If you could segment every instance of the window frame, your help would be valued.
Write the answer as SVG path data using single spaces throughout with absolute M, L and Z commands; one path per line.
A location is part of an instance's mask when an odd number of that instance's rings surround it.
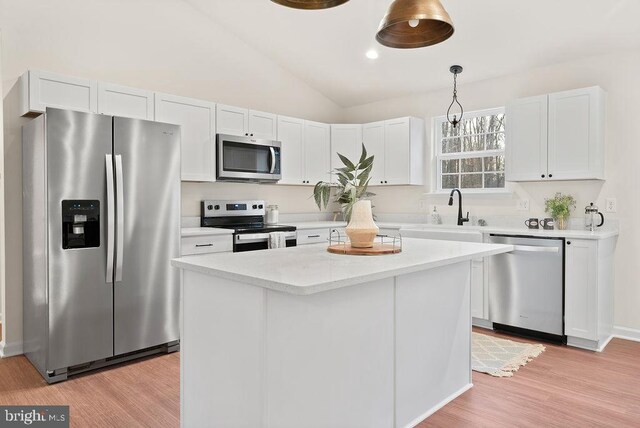
M 432 121 L 433 127 L 434 144 L 433 148 L 434 160 L 436 164 L 435 172 L 435 176 L 433 193 L 440 194 L 449 193 L 452 189 L 442 189 L 442 161 L 449 160 L 475 158 L 482 158 L 494 156 L 504 156 L 506 164 L 506 134 L 505 132 L 505 149 L 499 150 L 487 150 L 475 152 L 463 152 L 442 154 L 442 123 L 447 121 L 446 115 L 434 117 Z M 464 118 L 487 116 L 501 114 L 505 114 L 505 107 L 497 107 L 488 109 L 465 112 Z M 487 194 L 510 193 L 505 179 L 505 186 L 500 188 L 472 188 L 460 189 L 466 193 Z M 469 134 L 465 136 L 489 135 L 494 133 L 479 133 L 477 134 Z

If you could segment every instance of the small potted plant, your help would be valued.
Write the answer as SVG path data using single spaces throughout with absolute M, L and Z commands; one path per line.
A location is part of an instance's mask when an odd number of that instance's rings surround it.
M 564 195 L 558 191 L 553 198 L 545 199 L 545 212 L 549 213 L 554 220 L 556 225 L 559 230 L 563 230 L 567 228 L 571 210 L 576 208 L 576 202 L 573 196 L 569 195 Z
M 316 204 L 320 210 L 328 206 L 332 187 L 337 188 L 334 201 L 340 204 L 343 215 L 348 224 L 346 232 L 349 237 L 352 247 L 361 248 L 369 248 L 373 246 L 373 242 L 379 230 L 373 219 L 371 202 L 368 198 L 375 195 L 367 190 L 373 165 L 374 156 L 369 156 L 363 143 L 361 157 L 357 163 L 338 153 L 340 159 L 344 165 L 344 167 L 334 169 L 338 182 L 334 184 L 322 181 L 318 182 L 314 188 L 313 194 Z

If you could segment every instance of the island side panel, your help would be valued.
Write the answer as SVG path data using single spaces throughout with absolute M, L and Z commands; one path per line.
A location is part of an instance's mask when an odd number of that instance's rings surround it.
M 267 426 L 280 428 L 373 427 L 394 427 L 394 277 L 363 284 L 306 296 L 298 296 L 272 291 L 267 292 Z
M 452 265 L 396 277 L 396 427 L 412 427 L 436 411 L 444 405 L 471 387 L 471 330 L 470 285 L 471 262 L 463 262 Z
M 263 427 L 264 405 L 263 373 L 264 369 L 264 326 L 265 290 L 254 286 L 184 270 L 183 275 L 181 350 L 181 426 L 186 428 L 211 426 L 245 428 Z

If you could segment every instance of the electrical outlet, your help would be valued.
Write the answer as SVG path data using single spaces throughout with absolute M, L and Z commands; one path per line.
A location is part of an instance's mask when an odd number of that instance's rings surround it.
M 517 205 L 517 210 L 520 211 L 528 211 L 530 210 L 530 206 L 529 201 L 528 199 L 519 199 Z
M 612 213 L 616 213 L 617 211 L 617 199 L 615 198 L 607 198 L 606 201 L 605 208 L 605 212 Z
M 425 200 L 419 200 L 419 209 L 422 211 L 427 210 L 428 206 L 427 205 L 427 201 Z

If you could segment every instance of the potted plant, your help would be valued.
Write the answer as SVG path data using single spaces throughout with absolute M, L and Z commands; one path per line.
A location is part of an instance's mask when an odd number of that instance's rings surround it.
M 545 199 L 545 212 L 549 213 L 554 220 L 558 229 L 563 230 L 567 228 L 571 210 L 576 208 L 576 202 L 573 196 L 569 195 L 564 195 L 558 191 L 553 198 Z
M 361 157 L 357 162 L 353 162 L 339 152 L 338 155 L 344 167 L 334 169 L 338 182 L 333 184 L 328 182 L 320 181 L 315 185 L 313 193 L 316 204 L 320 210 L 327 207 L 329 203 L 332 187 L 336 189 L 334 201 L 340 204 L 343 215 L 348 224 L 346 231 L 352 247 L 361 248 L 369 248 L 373 246 L 373 241 L 379 230 L 373 220 L 370 197 L 375 195 L 367 190 L 373 165 L 374 156 L 369 156 L 363 143 Z

